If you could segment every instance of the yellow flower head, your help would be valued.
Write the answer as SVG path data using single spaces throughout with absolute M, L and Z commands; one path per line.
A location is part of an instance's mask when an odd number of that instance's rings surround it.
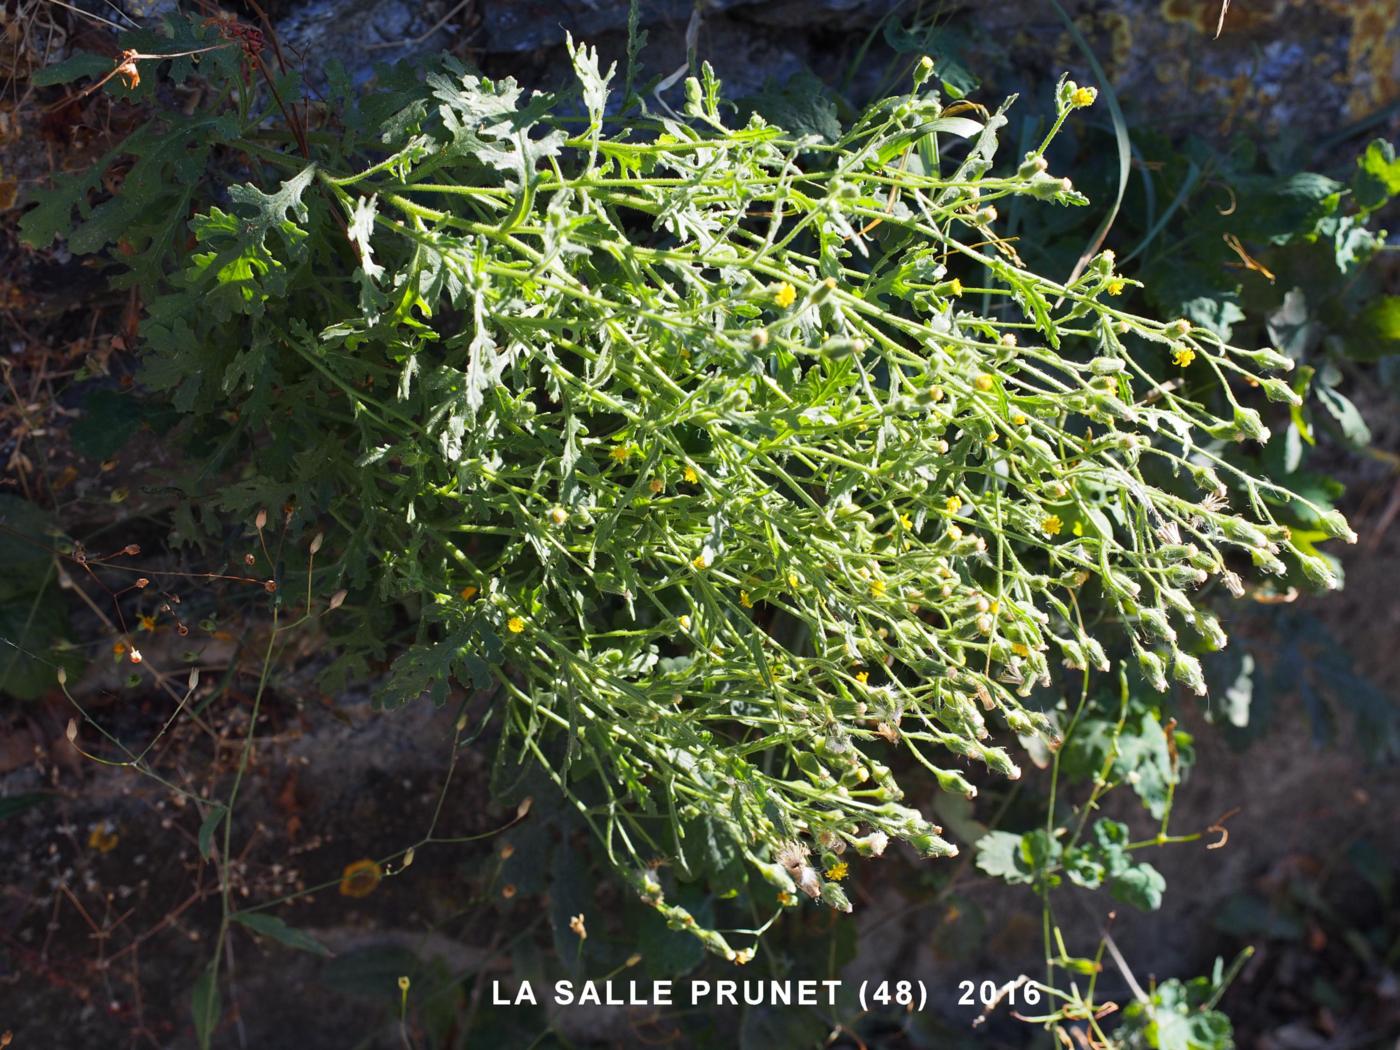
M 911 516 L 905 513 L 899 516 L 899 520 L 902 527 L 907 530 L 913 528 Z
M 1073 105 L 1077 107 L 1087 107 L 1093 105 L 1097 97 L 1097 89 L 1090 87 L 1078 87 L 1071 95 L 1070 100 Z
M 880 597 L 884 595 L 886 591 L 886 582 L 877 578 L 870 581 L 870 591 L 873 597 Z
M 610 456 L 618 463 L 625 463 L 631 455 L 632 450 L 630 444 L 620 444 L 613 447 L 610 452 Z
M 974 378 L 974 385 L 977 390 L 984 392 L 992 390 L 994 383 L 993 377 L 987 373 L 981 373 Z
M 747 590 L 740 590 L 740 603 L 743 608 L 752 608 L 753 606 L 752 600 L 750 594 Z
M 954 495 L 948 497 L 945 501 L 945 507 L 948 513 L 955 514 L 962 508 L 962 502 L 958 496 Z
M 1027 418 L 1024 414 L 1016 413 L 1011 418 L 1012 424 L 1016 426 L 1024 426 L 1027 422 Z
M 1024 658 L 1029 656 L 1030 650 L 1024 643 L 1017 642 L 1012 645 L 1012 652 L 1016 655 Z
M 838 861 L 830 866 L 826 871 L 825 874 L 828 879 L 839 881 L 847 876 L 849 870 L 848 865 L 845 861 Z
M 665 490 L 665 483 L 659 478 L 651 478 L 648 483 L 649 491 L 654 495 L 659 495 Z
M 1196 354 L 1194 350 L 1188 346 L 1177 346 L 1173 354 L 1173 363 L 1182 368 L 1186 368 L 1194 361 Z
M 92 827 L 88 839 L 88 847 L 102 853 L 107 853 L 113 850 L 119 842 L 119 837 L 112 822 L 105 819 Z
M 1058 515 L 1052 514 L 1043 519 L 1040 525 L 1041 531 L 1048 536 L 1056 536 L 1061 532 L 1063 525 L 1062 521 Z
M 687 465 L 683 471 L 683 477 L 686 482 L 692 484 L 697 484 L 699 480 L 698 474 L 694 467 Z
M 854 677 L 856 681 L 863 685 L 868 683 L 869 675 L 868 671 L 863 670 L 856 673 Z
M 795 303 L 797 296 L 795 288 L 789 282 L 783 282 L 774 290 L 774 302 L 779 308 L 786 309 L 790 307 Z
M 1106 288 L 1109 295 L 1114 296 L 1122 295 L 1127 283 L 1121 278 L 1114 278 L 1108 281 Z
M 379 864 L 371 859 L 362 859 L 349 864 L 344 868 L 339 886 L 339 894 L 354 898 L 363 898 L 372 893 L 382 879 L 383 872 Z
M 507 629 L 514 634 L 519 634 L 524 632 L 526 625 L 525 620 L 519 616 L 512 616 L 507 623 Z
M 709 551 L 702 551 L 692 559 L 692 566 L 697 570 L 705 570 L 711 566 L 713 559 Z
M 795 589 L 799 586 L 800 580 L 795 572 L 790 572 L 787 577 L 787 581 L 790 588 Z

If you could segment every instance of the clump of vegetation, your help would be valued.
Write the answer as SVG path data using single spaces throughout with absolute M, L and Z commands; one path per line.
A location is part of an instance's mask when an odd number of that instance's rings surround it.
M 709 69 L 686 81 L 684 111 L 652 110 L 630 90 L 609 113 L 611 76 L 587 47 L 571 48 L 583 117 L 565 96 L 531 95 L 448 62 L 426 78 L 386 70 L 381 90 L 361 96 L 339 77 L 322 107 L 266 67 L 256 40 L 190 21 L 129 45 L 147 71 L 108 83 L 116 93 L 157 98 L 152 60 L 171 54 L 173 80 L 201 72 L 216 102 L 191 115 L 164 109 L 111 156 L 136 158 L 116 196 L 92 205 L 101 167 L 59 186 L 24 222 L 31 244 L 65 232 L 74 251 L 107 250 L 146 294 L 145 381 L 187 415 L 186 435 L 243 469 L 209 504 L 246 519 L 275 506 L 322 548 L 307 592 L 347 591 L 338 676 L 359 675 L 401 610 L 415 631 L 381 693 L 386 706 L 447 692 L 451 679 L 495 694 L 503 760 L 535 759 L 593 828 L 611 865 L 670 922 L 729 960 L 746 961 L 753 949 L 676 905 L 659 862 L 775 913 L 809 898 L 845 911 L 851 857 L 876 856 L 897 839 L 934 858 L 957 850 L 905 797 L 885 758 L 902 747 L 949 792 L 972 796 L 966 759 L 1013 779 L 1020 771 L 997 732 L 1058 744 L 1064 716 L 1043 693 L 1060 667 L 1109 669 L 1112 636 L 1152 686 L 1206 690 L 1198 656 L 1227 642 L 1201 595 L 1212 587 L 1242 594 L 1244 574 L 1300 568 L 1318 586 L 1336 585 L 1328 559 L 1291 541 L 1288 515 L 1305 507 L 1328 537 L 1355 539 L 1342 516 L 1241 467 L 1235 446 L 1269 437 L 1254 397 L 1298 404 L 1281 352 L 1235 347 L 1191 319 L 1137 317 L 1116 304 L 1130 283 L 1103 251 L 1068 282 L 1035 273 L 997 232 L 998 206 L 1017 196 L 1055 208 L 1086 203 L 1069 179 L 1046 169 L 1048 143 L 1094 90 L 1061 82 L 1053 127 L 1029 154 L 997 157 L 1006 112 L 943 101 L 920 64 L 911 91 L 873 104 L 834 141 L 790 132 L 756 114 L 739 123 Z M 222 186 L 233 157 L 248 181 Z M 97 72 L 78 60 L 50 78 Z

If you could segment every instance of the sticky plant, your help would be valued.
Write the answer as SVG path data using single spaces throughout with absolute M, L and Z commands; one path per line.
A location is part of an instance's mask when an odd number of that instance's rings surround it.
M 906 797 L 889 764 L 902 749 L 945 791 L 973 796 L 974 765 L 1015 779 L 1014 736 L 1058 744 L 1057 670 L 1109 670 L 1112 642 L 1155 688 L 1207 689 L 1196 651 L 1227 642 L 1202 594 L 1295 564 L 1321 587 L 1335 584 L 1327 558 L 1290 543 L 1287 511 L 1308 506 L 1329 537 L 1355 539 L 1341 516 L 1240 467 L 1237 447 L 1269 439 L 1257 396 L 1296 404 L 1279 351 L 1237 348 L 1187 319 L 1134 316 L 1115 304 L 1128 283 L 1104 251 L 1070 282 L 1030 270 L 998 231 L 998 207 L 1018 196 L 1048 208 L 1085 204 L 1070 179 L 1046 169 L 1045 148 L 1094 90 L 1061 82 L 1053 126 L 1034 151 L 1009 159 L 997 149 L 1006 111 L 943 102 L 921 62 L 908 92 L 871 105 L 833 141 L 790 133 L 756 114 L 740 123 L 708 66 L 686 81 L 679 113 L 655 96 L 615 96 L 593 50 L 571 46 L 576 91 L 530 95 L 446 60 L 424 78 L 397 68 L 364 94 L 335 74 L 322 100 L 264 62 L 260 41 L 217 24 L 181 22 L 129 45 L 142 56 L 174 55 L 171 78 L 207 77 L 206 107 L 193 115 L 159 108 L 157 59 L 106 89 L 154 106 L 150 122 L 109 159 L 137 158 L 114 198 L 93 204 L 99 171 L 69 179 L 24 219 L 31 244 L 66 233 L 74 250 L 109 252 L 145 296 L 143 381 L 187 415 L 186 435 L 237 477 L 199 499 L 213 511 L 251 518 L 263 507 L 285 507 L 293 525 L 326 537 L 309 592 L 345 590 L 342 672 L 384 648 L 385 609 L 398 609 L 413 631 L 379 694 L 386 707 L 463 688 L 490 692 L 503 763 L 536 762 L 592 828 L 611 867 L 672 924 L 734 962 L 752 957 L 754 930 L 710 929 L 674 900 L 675 872 L 703 874 L 722 897 L 744 894 L 770 915 L 809 900 L 850 911 L 841 880 L 896 839 L 935 859 L 958 851 Z M 101 71 L 79 62 L 51 79 Z

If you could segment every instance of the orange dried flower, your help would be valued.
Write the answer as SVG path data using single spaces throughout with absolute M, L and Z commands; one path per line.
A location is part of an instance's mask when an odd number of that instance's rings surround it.
M 339 891 L 341 895 L 354 898 L 364 898 L 373 892 L 383 877 L 382 869 L 376 861 L 366 858 L 348 864 L 343 870 Z

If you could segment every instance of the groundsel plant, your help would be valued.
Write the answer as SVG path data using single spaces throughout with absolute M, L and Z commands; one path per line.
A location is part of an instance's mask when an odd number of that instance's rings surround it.
M 449 60 L 422 82 L 397 72 L 380 96 L 345 91 L 323 125 L 283 152 L 235 77 L 247 163 L 285 176 L 272 192 L 241 184 L 192 219 L 193 247 L 155 237 L 128 252 L 147 273 L 146 381 L 198 419 L 232 420 L 249 468 L 221 497 L 237 513 L 289 501 L 339 560 L 315 585 L 370 600 L 402 600 L 418 614 L 418 641 L 394 664 L 385 702 L 445 694 L 449 677 L 494 694 L 506 756 L 536 760 L 588 820 L 612 865 L 652 907 L 726 959 L 747 961 L 753 931 L 707 929 L 671 898 L 667 863 L 692 871 L 703 840 L 738 865 L 756 902 L 852 908 L 840 882 L 853 856 L 878 856 L 896 839 L 935 859 L 958 851 L 905 797 L 888 763 L 903 748 L 947 791 L 973 796 L 969 762 L 1014 779 L 1021 771 L 993 733 L 1056 741 L 1056 719 L 1028 699 L 1062 667 L 1108 669 L 1107 630 L 1153 686 L 1206 691 L 1196 651 L 1227 641 L 1200 593 L 1215 584 L 1242 594 L 1241 572 L 1283 573 L 1290 557 L 1318 584 L 1335 583 L 1326 559 L 1293 546 L 1279 513 L 1306 500 L 1232 466 L 1231 445 L 1269 437 L 1252 397 L 1297 403 L 1277 351 L 1235 349 L 1185 320 L 1135 317 L 1113 305 L 1126 283 L 1104 251 L 1068 283 L 1030 272 L 998 230 L 998 209 L 1017 196 L 1040 208 L 1088 203 L 1044 158 L 1054 134 L 1095 92 L 1062 81 L 1053 126 L 1035 151 L 1008 162 L 996 152 L 1006 112 L 940 101 L 921 62 L 909 93 L 872 104 L 835 143 L 735 115 L 708 66 L 684 82 L 682 110 L 631 94 L 609 115 L 610 79 L 591 49 L 569 45 L 583 106 L 480 77 Z M 1355 539 L 1341 516 L 1315 508 L 1329 536 Z M 1226 506 L 1227 477 L 1249 495 L 1247 507 Z

